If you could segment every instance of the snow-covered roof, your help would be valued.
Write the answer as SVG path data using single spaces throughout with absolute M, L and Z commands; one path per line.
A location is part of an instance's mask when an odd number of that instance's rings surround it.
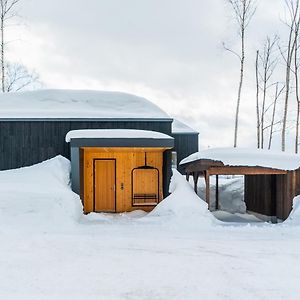
M 236 148 L 214 148 L 197 152 L 192 154 L 180 162 L 181 165 L 202 159 L 207 159 L 216 161 L 220 161 L 226 166 L 254 166 L 269 168 L 284 170 L 295 170 L 300 168 L 300 155 L 296 154 L 292 154 L 283 152 L 266 150 L 258 149 Z
M 142 130 L 122 129 L 89 129 L 87 130 L 73 130 L 68 132 L 65 138 L 66 142 L 70 142 L 72 138 L 73 139 L 89 139 L 87 138 L 94 139 L 92 138 L 99 139 L 115 139 L 113 138 L 122 139 L 141 139 L 139 138 L 146 139 L 169 139 L 173 140 L 173 138 L 165 134 L 158 132 Z
M 172 125 L 172 133 L 199 133 L 184 123 L 176 119 L 174 119 Z
M 102 91 L 80 90 L 56 90 L 41 90 L 25 92 L 11 93 L 0 94 L 0 119 L 23 118 L 84 118 L 115 119 L 170 119 L 170 117 L 161 109 L 147 99 L 130 94 L 119 92 Z

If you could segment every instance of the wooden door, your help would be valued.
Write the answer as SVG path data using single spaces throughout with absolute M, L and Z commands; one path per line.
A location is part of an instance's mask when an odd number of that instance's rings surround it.
M 116 212 L 115 197 L 115 187 L 116 181 L 115 164 L 115 160 L 111 159 L 107 160 L 101 159 L 95 159 L 94 162 L 94 212 Z

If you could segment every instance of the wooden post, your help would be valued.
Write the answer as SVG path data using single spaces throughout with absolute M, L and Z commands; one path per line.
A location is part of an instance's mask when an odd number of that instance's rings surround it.
M 215 195 L 215 209 L 218 210 L 219 208 L 219 175 L 216 175 L 216 180 Z
M 271 210 L 271 222 L 273 223 L 277 223 L 277 190 L 276 175 L 271 175 Z
M 188 173 L 186 173 L 186 179 L 189 183 L 189 178 L 190 174 Z
M 197 172 L 193 172 L 194 187 L 194 190 L 197 195 L 198 193 L 197 194 L 198 190 L 197 192 L 197 186 L 199 175 L 199 173 Z
M 210 209 L 210 177 L 209 172 L 208 170 L 204 172 L 206 187 L 206 201 L 208 205 L 208 209 Z

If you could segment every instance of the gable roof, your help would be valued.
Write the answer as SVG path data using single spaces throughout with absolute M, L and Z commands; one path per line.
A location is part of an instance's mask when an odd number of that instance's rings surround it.
M 0 94 L 0 119 L 74 119 L 78 118 L 108 119 L 171 119 L 165 112 L 156 105 L 144 98 L 130 94 L 120 92 L 104 91 L 78 90 L 63 90 L 47 89 L 27 92 L 10 93 Z

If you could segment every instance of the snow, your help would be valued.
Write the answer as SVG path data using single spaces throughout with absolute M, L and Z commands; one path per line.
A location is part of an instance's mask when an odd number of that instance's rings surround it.
M 191 222 L 192 218 L 197 223 L 201 222 L 201 226 L 209 222 L 210 223 L 213 219 L 210 213 L 209 214 L 207 203 L 198 197 L 194 192 L 191 186 L 179 172 L 175 169 L 173 169 L 173 174 L 170 185 L 170 192 L 171 194 L 155 207 L 152 212 L 149 213 L 148 217 L 169 217 L 172 219 L 177 219 L 176 223 L 180 222 L 179 224 Z
M 78 90 L 64 90 L 47 89 L 43 90 L 0 94 L 0 118 L 92 118 L 96 118 L 139 119 L 143 118 L 156 119 L 171 119 L 168 115 L 156 105 L 144 98 L 129 94 L 120 92 L 104 91 Z
M 45 230 L 63 226 L 68 227 L 75 223 L 80 217 L 82 213 L 82 207 L 78 196 L 72 192 L 69 186 L 70 162 L 65 158 L 61 156 L 57 157 L 33 166 L 19 169 L 4 171 L 0 171 L 0 229 L 9 225 L 11 230 L 18 231 L 22 231 L 25 226 L 31 230 L 37 228 Z
M 226 211 L 220 210 L 216 211 L 214 211 L 213 214 L 216 218 L 224 222 L 237 223 L 258 223 L 263 222 L 263 221 L 254 215 L 246 213 L 231 213 Z
M 300 226 L 300 194 L 293 199 L 293 207 L 291 212 L 289 216 L 285 222 L 284 222 L 285 224 L 296 225 Z
M 82 138 L 97 138 L 101 139 L 110 138 L 126 138 L 130 139 L 134 138 L 153 139 L 173 139 L 173 138 L 165 134 L 159 132 L 142 130 L 122 129 L 90 129 L 88 130 L 73 130 L 68 132 L 66 136 L 66 142 L 70 142 L 71 139 Z
M 244 177 L 242 176 L 226 177 L 228 176 L 219 176 L 219 209 L 226 212 L 231 213 L 235 213 L 246 214 L 246 205 L 244 201 Z M 215 209 L 215 195 L 216 181 L 213 175 L 210 180 L 210 199 L 211 209 Z M 200 198 L 205 199 L 206 187 L 204 178 L 200 177 L 198 181 L 198 188 L 197 193 Z M 190 179 L 190 184 L 193 185 L 192 177 Z
M 181 165 L 197 160 L 202 159 L 207 159 L 219 161 L 223 162 L 224 165 L 233 166 L 255 166 L 278 169 L 285 170 L 297 170 L 300 166 L 300 154 L 291 154 L 283 152 L 267 150 L 258 149 L 236 148 L 210 148 L 212 149 L 203 150 L 199 152 L 192 154 L 180 162 Z
M 293 223 L 273 224 L 253 222 L 240 224 L 226 223 L 215 220 L 206 209 L 206 204 L 194 195 L 191 188 L 178 173 L 174 172 L 171 187 L 172 194 L 157 206 L 153 213 L 147 215 L 140 211 L 122 214 L 97 214 L 83 215 L 79 197 L 72 192 L 69 185 L 70 162 L 60 156 L 34 166 L 0 173 L 0 299 L 40 300 L 123 299 L 135 300 L 158 299 L 213 299 L 285 299 L 298 300 L 300 291 L 299 280 L 300 254 L 300 226 L 295 226 L 299 221 L 299 200 L 294 201 Z
M 197 131 L 196 131 L 184 123 L 176 119 L 174 119 L 172 125 L 172 133 L 197 133 Z

